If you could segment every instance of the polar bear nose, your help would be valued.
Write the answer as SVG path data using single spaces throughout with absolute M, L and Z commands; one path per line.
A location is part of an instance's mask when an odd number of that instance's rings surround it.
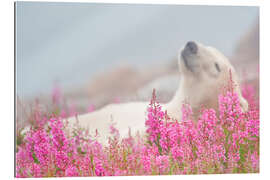
M 189 50 L 191 53 L 196 54 L 198 50 L 198 47 L 196 43 L 192 41 L 191 41 L 187 42 L 187 43 L 185 47 L 185 49 Z

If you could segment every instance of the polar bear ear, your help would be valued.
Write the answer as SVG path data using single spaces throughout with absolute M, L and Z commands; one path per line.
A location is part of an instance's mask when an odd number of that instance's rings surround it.
M 247 112 L 248 110 L 248 102 L 246 100 L 246 98 L 245 100 L 242 96 L 240 99 L 240 105 L 243 112 Z

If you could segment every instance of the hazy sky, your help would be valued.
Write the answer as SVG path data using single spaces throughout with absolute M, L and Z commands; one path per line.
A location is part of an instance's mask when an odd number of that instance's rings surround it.
M 211 6 L 153 5 L 96 4 L 90 3 L 51 3 L 29 2 L 16 2 L 17 72 L 17 93 L 21 96 L 35 96 L 41 93 L 51 92 L 50 91 L 56 79 L 62 87 L 71 87 L 78 86 L 90 80 L 92 75 L 97 72 L 104 72 L 110 68 L 122 63 L 140 66 L 168 61 L 173 57 L 175 57 L 179 48 L 184 45 L 186 41 L 191 40 L 199 41 L 205 44 L 213 46 L 219 49 L 228 56 L 232 54 L 237 41 L 255 22 L 259 15 L 259 8 L 255 7 Z

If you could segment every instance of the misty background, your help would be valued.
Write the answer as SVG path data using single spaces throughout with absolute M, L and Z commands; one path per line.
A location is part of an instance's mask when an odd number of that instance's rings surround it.
M 145 67 L 151 68 L 156 65 L 162 65 L 176 58 L 178 50 L 189 40 L 194 40 L 217 48 L 229 57 L 233 57 L 238 40 L 257 23 L 259 15 L 259 7 L 209 6 L 163 5 L 107 4 L 83 3 L 21 2 L 16 2 L 16 61 L 17 95 L 23 99 L 34 97 L 50 93 L 56 82 L 61 88 L 70 90 L 85 86 L 98 74 L 104 74 L 116 67 L 125 65 L 141 69 Z

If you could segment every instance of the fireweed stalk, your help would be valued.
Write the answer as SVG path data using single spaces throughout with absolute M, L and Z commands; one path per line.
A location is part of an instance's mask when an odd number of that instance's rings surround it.
M 254 173 L 259 172 L 259 104 L 256 98 L 256 91 L 252 85 L 244 85 L 242 91 L 244 96 L 249 102 L 249 108 L 248 112 L 242 112 L 239 101 L 239 98 L 232 88 L 228 88 L 218 97 L 219 105 L 219 111 L 217 112 L 213 109 L 202 109 L 196 124 L 192 119 L 192 110 L 188 104 L 184 104 L 182 107 L 182 121 L 180 122 L 170 118 L 157 101 L 154 90 L 148 109 L 145 124 L 147 128 L 145 137 L 141 135 L 131 136 L 131 132 L 125 139 L 120 140 L 118 131 L 114 126 L 114 124 L 110 125 L 112 137 L 108 139 L 108 146 L 102 146 L 96 139 L 98 133 L 94 136 L 90 136 L 87 131 L 76 127 L 73 132 L 73 136 L 68 136 L 64 131 L 66 123 L 63 118 L 69 113 L 57 106 L 59 113 L 45 113 L 37 112 L 34 117 L 35 123 L 30 129 L 23 134 L 16 134 L 23 140 L 17 145 L 16 162 L 16 177 L 42 177 L 85 176 L 107 176 L 140 175 L 181 174 L 224 173 Z M 60 104 L 59 96 L 60 92 L 54 93 L 54 103 Z

